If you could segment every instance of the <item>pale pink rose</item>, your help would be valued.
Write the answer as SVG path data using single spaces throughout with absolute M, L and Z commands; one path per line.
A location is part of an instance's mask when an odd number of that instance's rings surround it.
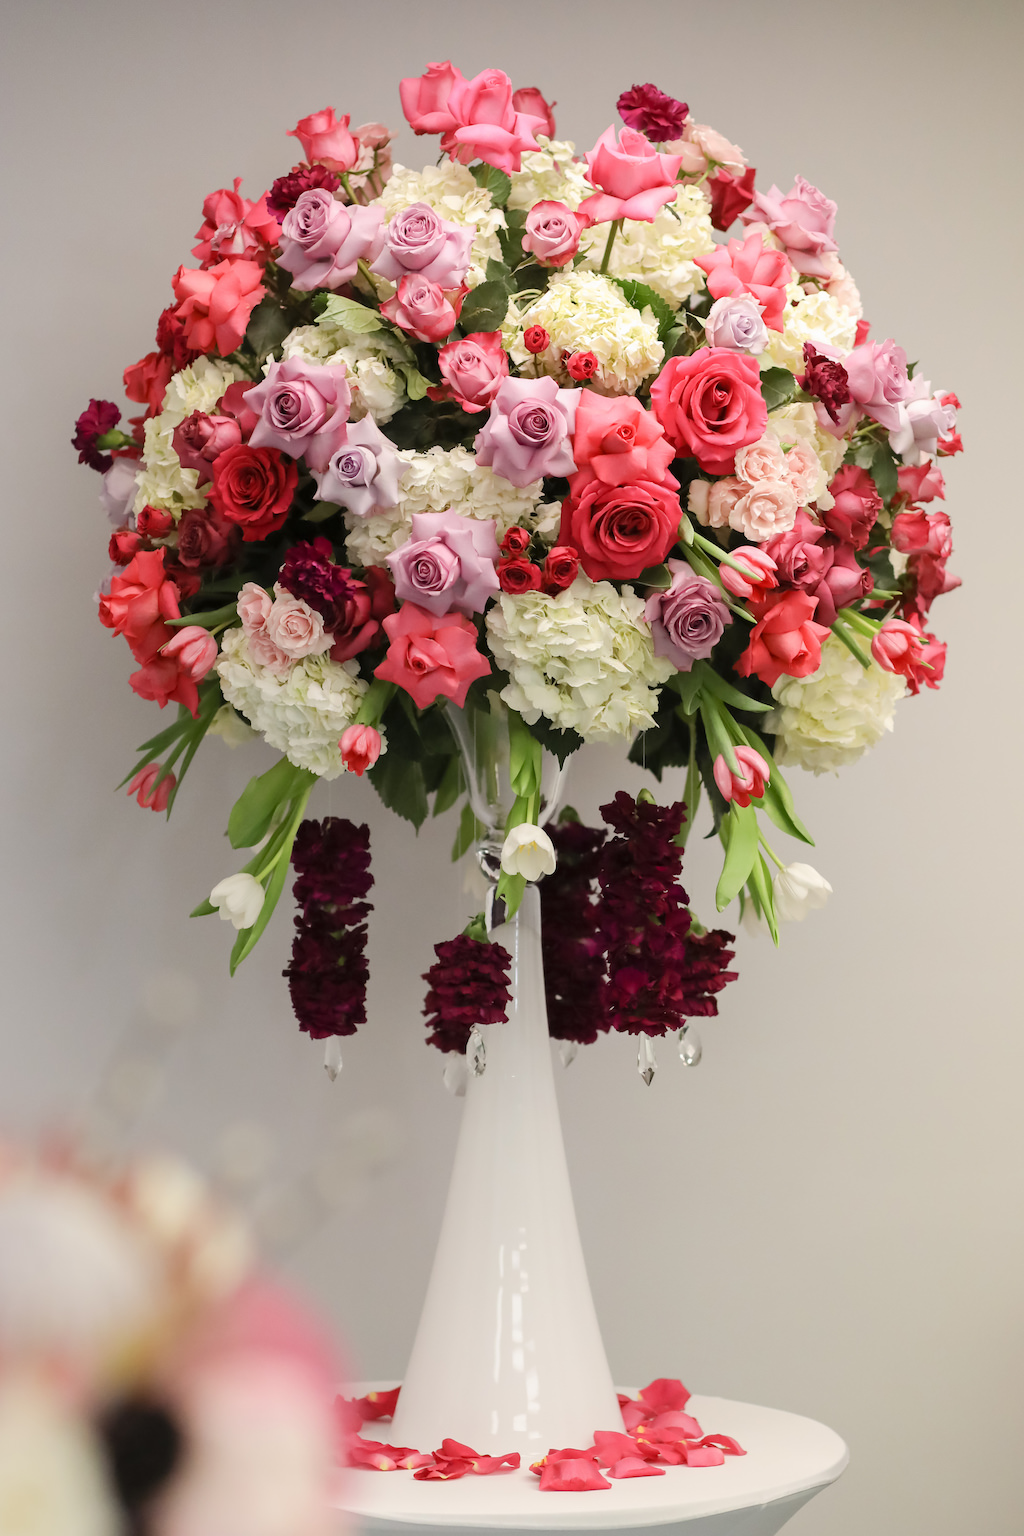
M 761 543 L 793 527 L 798 509 L 797 499 L 791 487 L 783 479 L 760 481 L 751 487 L 734 504 L 729 514 L 729 525 L 753 543 Z
M 741 449 L 736 453 L 735 474 L 749 485 L 768 480 L 780 480 L 786 478 L 786 457 L 774 432 L 768 431 L 757 441 Z
M 804 505 L 812 498 L 821 478 L 821 466 L 819 458 L 814 449 L 803 439 L 797 439 L 785 454 L 784 479 L 792 488 L 800 505 Z
M 774 184 L 766 191 L 755 192 L 751 205 L 740 217 L 745 224 L 763 222 L 781 242 L 793 266 L 800 274 L 827 279 L 831 272 L 827 256 L 838 249 L 833 234 L 837 205 L 801 176 L 797 176 L 793 188 L 786 195 Z
M 265 629 L 252 635 L 249 640 L 249 651 L 254 661 L 260 666 L 280 677 L 286 676 L 292 667 L 292 658 L 273 643 Z
M 898 405 L 899 423 L 889 434 L 889 443 L 893 452 L 902 458 L 904 464 L 915 466 L 936 455 L 939 441 L 953 430 L 956 420 L 955 408 L 945 403 L 949 396 L 932 392 L 930 382 L 917 375 L 911 382 L 906 399 Z
M 858 288 L 849 271 L 835 258 L 830 267 L 830 275 L 825 284 L 825 291 L 854 318 L 859 319 L 863 317 L 863 306 Z
M 852 401 L 889 432 L 900 426 L 899 404 L 908 398 L 911 387 L 907 372 L 907 363 L 905 351 L 890 338 L 880 342 L 866 342 L 855 348 L 842 360 L 847 376 Z
M 240 590 L 237 602 L 237 612 L 246 635 L 250 640 L 257 634 L 265 632 L 267 619 L 272 605 L 272 598 L 263 588 L 252 582 L 246 582 Z
M 372 271 L 397 284 L 404 275 L 412 273 L 448 289 L 459 287 L 468 270 L 475 227 L 457 225 L 441 218 L 428 203 L 419 202 L 397 212 L 384 229 L 383 247 L 372 264 Z
M 275 599 L 265 620 L 265 632 L 271 643 L 287 656 L 296 659 L 322 654 L 330 648 L 333 642 L 332 638 L 325 630 L 322 616 L 303 600 L 295 597 L 278 584 L 275 588 Z
M 722 165 L 731 172 L 741 174 L 746 166 L 746 160 L 742 150 L 714 129 L 707 125 L 688 123 L 684 131 L 684 138 L 687 138 L 699 148 L 707 161 L 714 161 Z
M 750 488 L 736 477 L 731 476 L 715 481 L 694 480 L 689 486 L 688 507 L 702 525 L 716 528 L 730 526 L 730 515 L 733 508 Z
M 588 180 L 601 190 L 580 204 L 579 214 L 593 224 L 623 218 L 651 223 L 660 208 L 675 199 L 681 156 L 657 152 L 644 135 L 626 127 L 621 130 L 617 140 L 614 127 L 609 126 L 586 155 Z
M 546 200 L 536 203 L 527 215 L 523 240 L 523 249 L 533 255 L 541 266 L 560 267 L 567 265 L 576 254 L 585 221 L 560 201 Z
M 704 323 L 709 346 L 759 355 L 768 344 L 768 333 L 762 317 L 762 306 L 748 294 L 738 294 L 719 298 L 713 304 Z

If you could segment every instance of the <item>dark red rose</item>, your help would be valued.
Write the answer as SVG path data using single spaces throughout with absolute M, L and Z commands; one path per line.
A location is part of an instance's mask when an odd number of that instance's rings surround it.
M 238 540 L 238 529 L 212 506 L 204 509 L 193 509 L 184 513 L 179 524 L 178 533 L 177 558 L 180 565 L 189 570 L 197 570 L 224 566 L 234 558 Z
M 210 501 L 223 517 L 240 527 L 245 542 L 259 542 L 282 526 L 288 514 L 298 481 L 297 466 L 274 448 L 254 448 L 246 444 L 240 444 L 223 452 L 213 464 L 213 481 L 209 494 Z
M 566 367 L 570 377 L 579 382 L 590 380 L 599 369 L 599 361 L 592 351 L 573 353 L 567 360 Z
M 156 342 L 159 352 L 169 357 L 173 363 L 174 371 L 179 371 L 194 362 L 201 354 L 189 347 L 186 341 L 184 324 L 179 315 L 177 306 L 172 306 L 165 309 L 161 314 L 157 325 Z
M 184 567 L 176 559 L 171 557 L 171 552 L 167 550 L 166 570 L 168 576 L 176 586 L 181 600 L 186 601 L 195 596 L 200 590 L 202 583 L 202 575 L 201 571 Z
M 136 516 L 136 528 L 141 535 L 149 539 L 158 539 L 164 537 L 172 530 L 174 523 L 172 514 L 164 509 L 146 505 Z
M 749 165 L 739 178 L 723 167 L 710 180 L 707 187 L 711 200 L 711 215 L 713 228 L 725 232 L 753 200 L 756 169 Z
M 574 548 L 563 546 L 555 546 L 548 552 L 543 569 L 543 590 L 549 594 L 553 594 L 570 586 L 575 579 L 579 568 L 579 555 Z
M 108 546 L 108 556 L 114 564 L 120 566 L 127 566 L 134 557 L 142 542 L 139 534 L 126 527 L 115 530 L 111 535 Z
M 663 563 L 676 540 L 681 513 L 678 495 L 663 485 L 642 481 L 626 486 L 607 485 L 596 479 L 585 486 L 578 496 L 568 497 L 563 503 L 558 543 L 577 549 L 582 567 L 592 579 L 630 580 L 647 568 Z
M 365 570 L 363 579 L 370 593 L 371 599 L 371 614 L 375 619 L 380 620 L 395 612 L 397 608 L 393 578 L 388 570 L 378 567 L 371 567 Z
M 531 534 L 527 529 L 517 526 L 513 526 L 508 530 L 500 544 L 501 551 L 507 556 L 511 557 L 523 555 L 529 547 L 531 540 Z
M 525 329 L 523 336 L 523 343 L 529 353 L 537 354 L 547 349 L 550 344 L 550 336 L 546 329 L 539 325 L 531 325 Z
M 651 83 L 634 85 L 621 94 L 616 103 L 619 114 L 627 126 L 645 135 L 653 142 L 668 142 L 679 138 L 682 134 L 689 111 L 687 104 L 669 96 Z
M 857 550 L 864 548 L 883 504 L 873 479 L 867 471 L 854 465 L 842 465 L 828 487 L 835 502 L 834 507 L 819 512 L 822 523 L 831 532 Z
M 243 439 L 238 421 L 232 415 L 211 415 L 197 410 L 179 424 L 172 433 L 172 445 L 183 467 L 199 471 L 199 485 L 211 479 L 211 467 L 214 460 L 228 448 L 239 444 Z
M 540 590 L 542 582 L 541 568 L 521 556 L 500 561 L 497 567 L 497 572 L 501 590 L 507 593 L 514 594 Z

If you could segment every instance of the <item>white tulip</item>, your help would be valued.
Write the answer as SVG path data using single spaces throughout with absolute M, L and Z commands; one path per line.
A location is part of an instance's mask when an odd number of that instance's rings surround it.
M 833 888 L 813 867 L 803 863 L 794 863 L 780 870 L 774 877 L 773 886 L 774 903 L 776 915 L 780 921 L 801 921 L 811 909 L 823 907 Z
M 523 823 L 513 828 L 507 836 L 502 847 L 501 866 L 504 872 L 511 875 L 520 874 L 529 882 L 537 881 L 542 875 L 554 873 L 556 865 L 556 855 L 551 839 L 544 830 L 535 824 Z
M 217 884 L 210 893 L 209 902 L 218 909 L 222 920 L 231 922 L 236 929 L 241 930 L 252 926 L 261 912 L 265 898 L 265 892 L 261 884 L 251 874 L 237 873 L 226 878 Z

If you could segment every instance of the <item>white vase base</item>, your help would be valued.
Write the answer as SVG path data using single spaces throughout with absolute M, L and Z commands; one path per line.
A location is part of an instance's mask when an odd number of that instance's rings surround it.
M 732 1435 L 748 1453 L 742 1457 L 728 1456 L 723 1466 L 701 1468 L 667 1467 L 664 1476 L 614 1480 L 610 1489 L 581 1493 L 540 1493 L 537 1476 L 524 1467 L 517 1471 L 448 1482 L 416 1481 L 410 1471 L 383 1472 L 347 1468 L 336 1502 L 362 1531 L 380 1536 L 422 1536 L 455 1531 L 464 1536 L 499 1530 L 509 1535 L 562 1531 L 599 1531 L 605 1536 L 654 1528 L 665 1536 L 773 1536 L 800 1507 L 839 1476 L 848 1462 L 848 1450 L 839 1435 L 820 1423 L 788 1412 L 712 1397 L 692 1396 L 686 1408 L 711 1432 Z M 389 1441 L 390 1423 L 364 1425 L 364 1437 Z M 394 1387 L 393 1383 L 360 1384 L 345 1395 Z

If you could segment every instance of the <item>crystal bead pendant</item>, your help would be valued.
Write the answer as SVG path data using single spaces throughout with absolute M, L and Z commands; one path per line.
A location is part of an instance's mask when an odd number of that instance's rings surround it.
M 702 1044 L 698 1033 L 691 1023 L 687 1023 L 678 1033 L 678 1049 L 680 1058 L 686 1066 L 693 1067 L 698 1066 L 702 1058 Z
M 559 1055 L 563 1066 L 567 1068 L 574 1060 L 578 1053 L 578 1042 L 571 1040 L 562 1040 L 558 1042 Z
M 647 1086 L 651 1085 L 657 1069 L 657 1065 L 653 1040 L 648 1035 L 642 1035 L 639 1043 L 637 1069 L 639 1074 Z
M 483 1037 L 478 1027 L 474 1025 L 471 1029 L 466 1049 L 466 1061 L 474 1077 L 481 1077 L 486 1069 L 486 1049 Z
M 325 1044 L 324 1067 L 329 1078 L 332 1082 L 336 1081 L 342 1070 L 341 1039 L 337 1036 L 330 1036 Z

